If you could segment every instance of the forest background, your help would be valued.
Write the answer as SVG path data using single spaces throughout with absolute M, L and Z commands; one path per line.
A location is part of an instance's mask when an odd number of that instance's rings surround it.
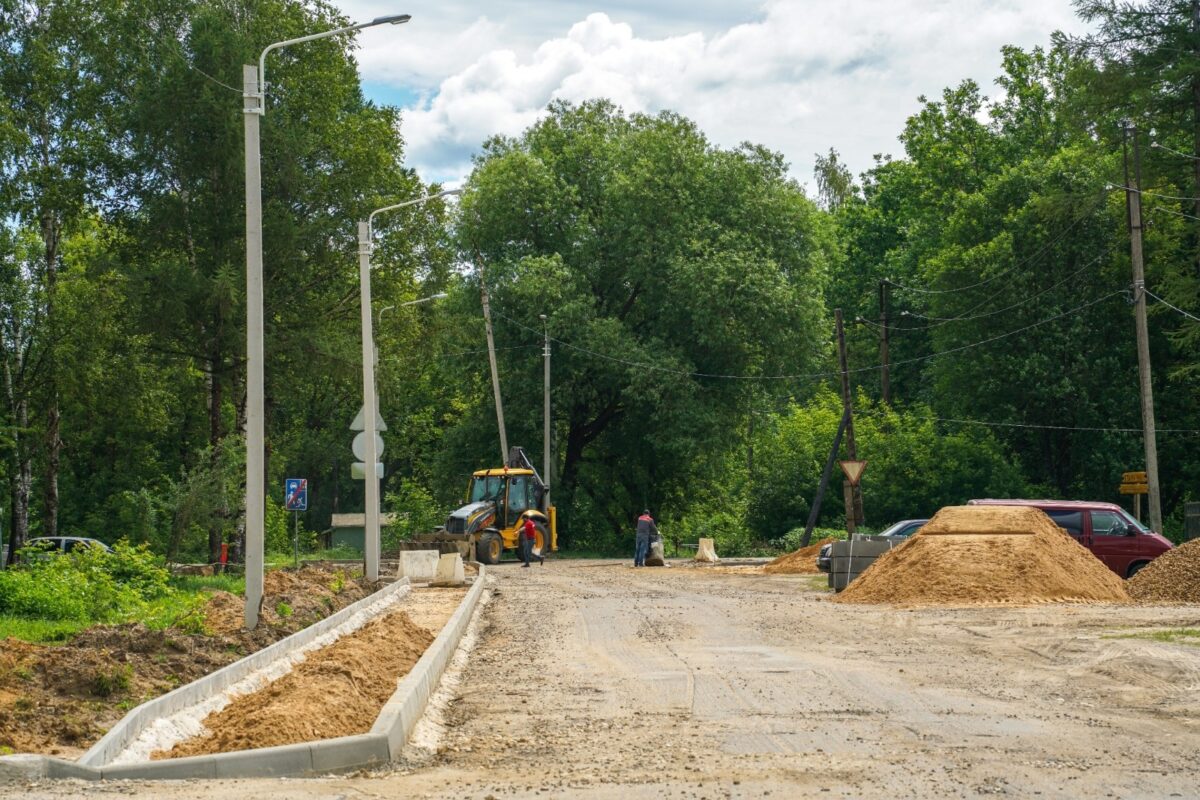
M 1143 469 L 1126 200 L 1131 124 L 1138 129 L 1158 446 L 1167 534 L 1180 537 L 1184 502 L 1200 497 L 1200 0 L 1076 3 L 1095 33 L 1079 39 L 1055 34 L 1048 49 L 1007 49 L 993 88 L 966 82 L 918 99 L 899 139 L 902 151 L 854 177 L 832 149 L 817 156 L 810 189 L 779 155 L 752 143 L 721 149 L 678 114 L 631 115 L 605 101 L 555 105 L 521 136 L 484 142 L 458 206 L 433 202 L 379 218 L 373 271 L 387 508 L 402 515 L 393 537 L 434 524 L 461 501 L 470 473 L 500 459 L 479 295 L 482 275 L 491 293 L 508 437 L 541 463 L 542 336 L 553 339 L 553 490 L 564 547 L 580 553 L 624 551 L 636 513 L 649 506 L 670 536 L 715 536 L 726 554 L 792 544 L 806 517 L 841 412 L 832 310 L 845 312 L 867 524 L 875 528 L 978 496 L 1037 496 L 1116 501 L 1121 472 Z M 245 368 L 243 155 L 240 71 L 268 43 L 346 24 L 330 5 L 290 0 L 0 0 L 0 418 L 0 480 L 6 541 L 66 533 L 145 543 L 175 559 L 208 560 L 239 537 L 243 518 Z M 263 118 L 264 247 L 267 325 L 268 547 L 288 549 L 283 478 L 308 477 L 307 531 L 325 530 L 333 513 L 362 510 L 362 482 L 351 480 L 350 423 L 362 403 L 355 224 L 375 208 L 432 192 L 405 163 L 401 112 L 364 99 L 349 35 L 272 54 L 269 113 Z M 890 397 L 882 398 L 880 337 L 888 329 Z M 841 492 L 829 492 L 820 522 L 840 525 Z M 399 304 L 443 292 L 447 299 L 408 308 Z

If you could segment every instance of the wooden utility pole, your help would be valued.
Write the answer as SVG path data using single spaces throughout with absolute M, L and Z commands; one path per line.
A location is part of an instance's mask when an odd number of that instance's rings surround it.
M 835 312 L 836 334 L 838 343 L 843 410 L 846 419 L 845 434 L 848 460 L 857 461 L 856 443 L 854 431 L 852 398 L 849 379 L 848 365 L 842 309 L 838 308 Z M 846 500 L 847 528 L 848 533 L 854 534 L 856 524 L 862 524 L 864 518 L 862 507 L 861 489 L 846 480 L 844 484 L 844 496 Z
M 1126 128 L 1124 153 L 1132 264 L 1141 408 L 1144 433 L 1145 468 L 1148 488 L 1148 512 L 1150 529 L 1163 533 L 1156 441 L 1156 433 L 1150 363 L 1143 256 L 1141 209 L 1140 151 L 1136 126 Z M 1129 139 L 1132 139 L 1133 157 L 1133 172 L 1131 185 L 1129 170 Z
M 880 324 L 880 352 L 881 374 L 881 397 L 884 405 L 890 405 L 890 375 L 889 352 L 888 305 L 889 284 L 887 279 L 882 279 L 879 284 Z

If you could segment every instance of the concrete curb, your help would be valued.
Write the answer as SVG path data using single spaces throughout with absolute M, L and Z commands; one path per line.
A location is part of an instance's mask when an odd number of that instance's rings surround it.
M 222 754 L 118 765 L 88 764 L 38 755 L 0 756 L 0 777 L 30 780 L 49 778 L 71 778 L 89 780 L 124 779 L 172 780 L 206 778 L 295 777 L 383 765 L 399 754 L 424 710 L 465 631 L 485 586 L 486 570 L 481 566 L 478 577 L 448 622 L 389 699 L 368 734 Z M 216 678 L 219 674 L 255 657 L 251 656 L 156 700 L 160 701 Z M 402 580 L 337 613 L 349 612 L 367 599 L 377 603 L 382 592 L 394 592 L 409 584 Z M 83 757 L 102 752 L 120 752 L 100 748 L 117 731 L 116 727 Z M 150 701 L 131 712 L 120 725 L 158 701 Z M 138 732 L 159 714 L 138 717 Z M 254 655 L 262 655 L 293 638 L 288 638 Z M 275 657 L 303 643 L 293 643 L 292 647 L 276 652 Z M 215 681 L 223 688 L 236 681 Z M 293 634 L 296 638 L 318 626 Z M 320 632 L 304 637 L 307 642 Z

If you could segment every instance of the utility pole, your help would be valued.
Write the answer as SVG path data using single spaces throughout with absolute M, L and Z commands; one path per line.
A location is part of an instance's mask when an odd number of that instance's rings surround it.
M 547 511 L 551 504 L 550 496 L 552 480 L 551 475 L 551 439 L 550 366 L 551 353 L 547 314 L 539 315 L 544 327 L 544 393 L 543 468 L 543 479 L 546 485 L 544 501 Z
M 1141 407 L 1148 490 L 1148 511 L 1150 528 L 1159 534 L 1163 532 L 1156 440 L 1156 434 L 1146 311 L 1146 300 L 1142 242 L 1140 153 L 1137 128 L 1131 125 L 1125 129 L 1126 139 L 1124 150 L 1132 266 Z M 1133 157 L 1133 183 L 1130 185 L 1128 141 L 1132 137 Z
M 260 121 L 265 108 L 265 88 L 260 85 L 260 70 L 253 65 L 243 65 L 243 102 L 245 149 L 246 289 L 247 335 L 246 466 L 245 507 L 245 582 L 244 625 L 250 631 L 257 627 L 262 602 L 264 574 L 265 488 L 264 323 L 260 141 Z
M 857 460 L 856 445 L 853 422 L 853 412 L 842 310 L 838 307 L 835 311 L 836 334 L 838 342 L 843 410 L 846 420 L 845 431 L 848 460 Z M 848 533 L 853 534 L 857 523 L 861 524 L 864 520 L 860 488 L 851 484 L 849 480 L 844 480 L 844 487 Z
M 480 281 L 489 360 L 502 454 L 501 459 L 501 464 L 506 466 L 508 457 L 506 430 L 503 414 L 502 403 L 490 310 L 489 297 L 482 263 L 480 263 Z
M 881 399 L 885 405 L 890 405 L 890 376 L 889 353 L 888 305 L 889 293 L 889 283 L 887 279 L 882 279 L 879 284 L 880 326 Z

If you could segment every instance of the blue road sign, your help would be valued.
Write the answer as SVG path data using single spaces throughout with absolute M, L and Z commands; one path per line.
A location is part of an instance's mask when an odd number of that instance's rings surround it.
M 307 479 L 299 478 L 289 478 L 285 480 L 285 509 L 289 511 L 307 511 Z

